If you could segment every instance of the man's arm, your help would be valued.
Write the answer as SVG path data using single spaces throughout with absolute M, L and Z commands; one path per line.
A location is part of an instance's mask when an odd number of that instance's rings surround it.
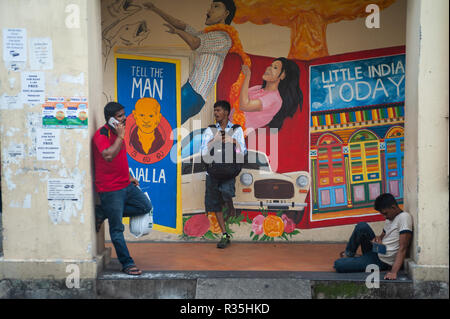
M 236 129 L 232 137 L 228 137 L 230 138 L 224 142 L 228 142 L 236 144 L 238 150 L 244 154 L 247 152 L 244 135 L 242 127 L 240 127 Z
M 151 2 L 147 2 L 143 4 L 148 10 L 151 10 L 157 14 L 163 19 L 175 28 L 181 30 L 185 30 L 187 25 L 187 24 L 182 21 L 175 18 L 165 12 L 157 7 Z
M 183 40 L 187 43 L 191 50 L 195 50 L 200 47 L 201 42 L 200 38 L 187 32 L 186 31 L 174 28 L 171 25 L 165 24 L 169 29 L 167 32 L 171 33 L 176 34 Z
M 117 155 L 122 147 L 123 139 L 124 141 L 125 131 L 125 127 L 123 124 L 119 123 L 120 124 L 117 124 L 115 128 L 118 136 L 114 142 L 110 147 L 106 149 L 101 152 L 102 157 L 108 162 L 111 162 Z
M 185 31 L 187 26 L 187 24 L 182 21 L 175 18 L 165 12 L 157 7 L 151 2 L 144 3 L 144 5 L 147 9 L 151 10 L 157 14 L 169 24 L 163 24 L 169 28 L 168 33 L 176 34 L 187 43 L 192 50 L 196 50 L 200 46 L 200 42 L 201 42 L 199 38 Z
M 412 235 L 412 233 L 408 232 L 400 234 L 399 242 L 400 241 L 399 245 L 400 245 L 398 252 L 397 252 L 395 260 L 391 270 L 385 275 L 384 279 L 389 279 L 393 280 L 397 279 L 397 274 L 401 267 L 403 263 L 406 256 L 407 250 L 409 246 Z

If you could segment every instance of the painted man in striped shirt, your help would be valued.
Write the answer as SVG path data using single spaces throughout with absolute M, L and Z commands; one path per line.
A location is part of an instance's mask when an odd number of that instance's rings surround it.
M 193 69 L 189 76 L 188 80 L 181 90 L 182 108 L 181 121 L 183 123 L 193 116 L 200 112 L 204 105 L 207 97 L 215 83 L 222 69 L 225 57 L 232 45 L 232 41 L 228 33 L 221 31 L 212 31 L 208 32 L 198 31 L 185 23 L 169 15 L 157 7 L 152 2 L 148 2 L 143 5 L 148 9 L 153 11 L 164 19 L 169 24 L 163 24 L 169 28 L 168 32 L 180 36 L 196 54 Z M 213 0 L 210 9 L 207 11 L 205 25 L 210 26 L 218 24 L 231 24 L 235 14 L 236 8 L 233 0 Z

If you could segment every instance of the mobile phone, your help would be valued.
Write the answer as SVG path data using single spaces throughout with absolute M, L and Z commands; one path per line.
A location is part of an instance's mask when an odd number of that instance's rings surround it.
M 372 243 L 372 251 L 376 253 L 382 254 L 386 254 L 386 246 L 382 244 L 374 243 Z
M 117 124 L 121 123 L 116 119 L 113 117 L 112 117 L 108 120 L 108 124 L 112 127 L 115 128 Z

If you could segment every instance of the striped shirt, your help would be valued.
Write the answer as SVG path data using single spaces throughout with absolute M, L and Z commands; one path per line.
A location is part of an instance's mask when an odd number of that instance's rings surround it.
M 189 83 L 196 92 L 202 96 L 205 101 L 211 89 L 214 85 L 223 67 L 225 57 L 232 45 L 232 40 L 226 32 L 222 31 L 200 32 L 188 25 L 185 30 L 186 32 L 199 38 L 200 38 L 200 46 L 195 50 L 196 54 L 194 60 L 194 64 L 193 69 L 189 77 Z

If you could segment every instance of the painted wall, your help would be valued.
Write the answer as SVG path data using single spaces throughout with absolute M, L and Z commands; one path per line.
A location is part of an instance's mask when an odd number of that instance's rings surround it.
M 272 59 L 279 56 L 289 57 L 298 61 L 303 61 L 302 76 L 308 76 L 307 64 L 310 60 L 320 64 L 320 58 L 340 54 L 405 45 L 406 1 L 389 1 L 380 6 L 381 29 L 370 29 L 365 26 L 365 4 L 360 1 L 347 2 L 343 11 L 343 3 L 329 2 L 325 1 L 321 9 L 315 9 L 302 1 L 271 2 L 261 1 L 257 11 L 247 7 L 246 1 L 236 1 L 237 11 L 232 25 L 237 32 L 244 52 L 252 57 L 261 57 L 261 68 Z M 104 65 L 104 102 L 115 99 L 115 80 L 114 51 L 121 54 L 136 54 L 141 56 L 175 58 L 181 59 L 181 86 L 185 83 L 192 66 L 193 55 L 186 44 L 177 36 L 166 32 L 167 28 L 163 25 L 164 21 L 156 14 L 143 8 L 142 1 L 102 1 L 102 26 Z M 192 2 L 180 1 L 153 1 L 159 8 L 199 30 L 204 28 L 205 15 L 210 5 L 210 0 Z M 317 225 L 318 229 L 308 226 L 303 229 L 287 233 L 275 240 L 346 240 L 355 220 Z M 201 121 L 201 128 L 213 122 L 212 105 L 216 99 L 226 97 L 221 90 L 221 78 L 236 78 L 240 69 L 231 71 L 232 61 L 224 69 L 219 77 L 216 96 L 212 94 L 208 97 L 205 107 L 193 119 Z M 144 240 L 178 240 L 184 238 L 196 239 L 201 238 L 215 238 L 214 219 L 211 215 L 209 220 L 199 218 L 198 225 L 210 223 L 211 227 L 205 234 L 198 236 L 191 232 L 176 235 L 155 231 Z M 240 240 L 253 240 L 255 236 L 252 226 L 253 215 L 249 218 L 242 216 L 236 219 L 229 219 L 229 226 L 235 237 Z M 193 216 L 186 209 L 191 206 L 200 212 L 203 201 L 203 191 L 200 187 L 193 204 L 192 196 L 183 196 L 184 224 Z M 314 184 L 314 172 L 309 168 L 309 151 L 303 155 L 306 161 L 293 171 L 303 171 L 310 175 L 310 186 Z M 290 214 L 288 219 L 280 213 L 279 220 L 284 221 L 284 227 L 294 221 L 298 228 L 299 220 Z M 309 105 L 304 103 L 301 118 L 309 122 Z M 365 220 L 372 222 L 377 231 L 383 227 L 379 217 Z M 188 132 L 192 132 L 195 128 L 194 121 L 188 121 L 181 126 Z M 304 96 L 309 94 L 309 81 L 306 77 L 302 88 Z M 294 169 L 281 166 L 274 170 L 279 173 L 292 172 Z M 298 18 L 305 23 L 293 23 L 290 15 L 299 16 L 299 11 L 303 14 Z M 309 204 L 311 193 L 301 200 Z M 279 10 L 288 3 L 291 10 Z M 322 226 L 330 226 L 326 231 L 320 231 Z M 305 139 L 309 138 L 309 131 L 304 131 Z M 306 210 L 307 216 L 312 209 L 309 205 Z M 318 34 L 316 43 L 310 40 Z M 127 235 L 129 240 L 136 240 L 131 236 Z M 339 6 L 339 15 L 334 14 Z

